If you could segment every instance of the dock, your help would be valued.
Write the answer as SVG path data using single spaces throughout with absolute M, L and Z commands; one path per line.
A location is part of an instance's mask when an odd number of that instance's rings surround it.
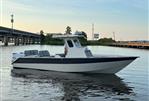
M 110 46 L 121 47 L 133 48 L 144 49 L 149 49 L 149 42 L 143 41 L 145 42 L 141 41 L 143 42 L 135 41 L 123 41 L 125 42 L 121 41 L 123 42 L 118 42 L 110 44 Z

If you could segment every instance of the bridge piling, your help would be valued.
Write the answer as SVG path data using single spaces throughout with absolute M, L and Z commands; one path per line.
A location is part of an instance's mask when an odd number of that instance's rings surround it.
M 4 46 L 8 46 L 8 37 L 6 36 L 4 36 Z
M 19 37 L 15 37 L 15 42 L 14 43 L 15 45 L 19 45 Z
M 22 37 L 22 41 L 21 39 L 22 42 L 22 45 L 25 45 L 25 37 Z

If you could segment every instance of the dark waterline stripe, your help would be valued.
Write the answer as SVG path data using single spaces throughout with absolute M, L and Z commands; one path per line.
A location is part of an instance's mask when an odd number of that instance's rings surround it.
M 85 63 L 94 63 L 107 62 L 122 61 L 129 60 L 133 60 L 137 58 L 138 57 L 111 57 L 113 58 L 110 57 L 106 58 L 20 58 L 13 63 L 38 63 L 36 64 L 42 63 L 49 64 L 47 63 L 52 64 L 76 64 L 80 63 L 78 64 Z

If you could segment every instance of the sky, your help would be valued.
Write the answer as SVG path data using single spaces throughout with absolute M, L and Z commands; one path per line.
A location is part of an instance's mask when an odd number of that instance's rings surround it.
M 46 33 L 63 33 L 65 32 L 67 25 L 71 27 L 73 33 L 77 30 L 86 32 L 88 36 L 88 39 L 91 39 L 92 27 L 93 22 L 94 24 L 94 32 L 99 34 L 101 38 L 106 37 L 110 38 L 111 36 L 113 39 L 113 32 L 115 32 L 115 36 L 116 40 L 123 40 L 121 41 L 130 40 L 149 40 L 148 31 L 149 27 L 148 26 L 148 0 L 0 0 L 0 25 L 3 26 L 7 27 L 11 27 L 10 16 L 12 14 L 14 14 L 14 28 L 26 31 L 35 32 L 40 32 L 40 30 L 42 30 Z

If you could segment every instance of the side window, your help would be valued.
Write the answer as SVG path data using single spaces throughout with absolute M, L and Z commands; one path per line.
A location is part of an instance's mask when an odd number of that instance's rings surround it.
M 67 40 L 67 42 L 69 46 L 69 47 L 73 47 L 73 44 L 71 40 Z
M 73 40 L 76 47 L 80 47 L 80 45 L 79 41 L 75 39 L 76 40 Z

